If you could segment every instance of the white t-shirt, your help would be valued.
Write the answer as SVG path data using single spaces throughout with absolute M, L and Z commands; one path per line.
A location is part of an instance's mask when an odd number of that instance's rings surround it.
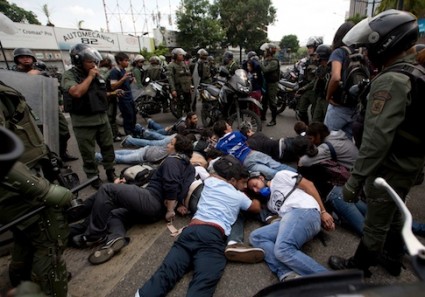
M 246 210 L 250 207 L 252 202 L 245 194 L 238 190 L 230 184 L 218 178 L 212 176 L 204 180 L 204 185 L 194 218 L 204 221 L 217 224 L 223 228 L 226 236 L 230 234 L 231 227 L 236 220 L 240 210 Z
M 298 174 L 287 170 L 283 170 L 276 173 L 275 177 L 271 181 L 270 189 L 271 193 L 270 198 L 268 202 L 268 206 L 269 210 L 275 213 L 282 214 L 289 211 L 293 208 L 305 208 L 309 209 L 314 208 L 320 211 L 320 207 L 314 197 L 308 194 L 299 188 L 298 187 L 287 197 L 288 193 L 293 189 L 296 182 Z

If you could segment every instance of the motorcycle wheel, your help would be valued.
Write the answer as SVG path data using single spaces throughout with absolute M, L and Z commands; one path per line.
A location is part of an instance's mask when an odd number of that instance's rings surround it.
M 283 112 L 286 108 L 287 107 L 285 98 L 281 95 L 278 95 L 277 98 L 277 113 L 279 114 Z
M 231 125 L 234 130 L 239 130 L 243 123 L 248 123 L 251 125 L 253 133 L 254 132 L 261 131 L 262 129 L 262 123 L 260 118 L 254 111 L 244 109 L 240 111 L 240 114 L 241 122 L 239 125 L 237 119 L 237 114 L 235 113 L 231 115 L 228 119 L 228 124 Z

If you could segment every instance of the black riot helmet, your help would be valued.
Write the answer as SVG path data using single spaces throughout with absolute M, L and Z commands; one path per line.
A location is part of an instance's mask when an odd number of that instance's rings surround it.
M 410 48 L 415 44 L 419 36 L 418 25 L 416 17 L 409 12 L 391 9 L 380 13 L 374 17 L 365 19 L 357 24 L 344 36 L 343 41 L 347 46 L 366 47 L 368 51 L 368 57 L 375 66 L 382 66 L 389 58 Z
M 321 44 L 316 49 L 315 53 L 317 56 L 319 60 L 329 60 L 330 54 L 331 56 L 332 51 L 331 47 L 327 45 Z
M 223 64 L 225 65 L 229 64 L 232 59 L 233 61 L 233 53 L 229 51 L 226 51 L 223 56 Z
M 75 66 L 81 68 L 83 63 L 83 61 L 88 60 L 94 61 L 97 65 L 102 59 L 102 57 L 100 53 L 95 49 L 86 44 L 75 44 L 70 50 L 71 63 Z
M 247 53 L 247 60 L 249 60 L 257 55 L 258 54 L 254 51 L 251 51 Z
M 16 48 L 13 52 L 14 60 L 15 64 L 18 64 L 17 58 L 21 56 L 29 56 L 33 58 L 33 62 L 34 64 L 37 60 L 35 56 L 31 50 L 27 48 Z

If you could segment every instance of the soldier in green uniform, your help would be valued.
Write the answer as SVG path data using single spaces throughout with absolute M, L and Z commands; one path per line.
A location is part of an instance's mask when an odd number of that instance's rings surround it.
M 323 44 L 318 46 L 315 52 L 315 58 L 317 62 L 318 66 L 315 72 L 316 76 L 314 81 L 314 85 L 313 89 L 316 97 L 316 101 L 313 112 L 312 117 L 312 122 L 323 122 L 326 114 L 328 104 L 326 100 L 326 83 L 330 74 L 330 65 L 328 64 L 328 60 L 332 52 L 331 46 L 323 45 Z
M 373 183 L 377 177 L 381 177 L 404 199 L 423 168 L 425 159 L 425 139 L 423 127 L 418 124 L 423 117 L 423 93 L 414 88 L 415 80 L 408 75 L 395 70 L 400 63 L 405 67 L 421 67 L 415 63 L 415 55 L 412 47 L 418 39 L 418 25 L 416 17 L 408 12 L 396 10 L 387 10 L 371 18 L 363 20 L 352 28 L 342 40 L 348 46 L 366 46 L 370 61 L 382 71 L 373 80 L 370 87 L 365 114 L 364 130 L 358 158 L 354 165 L 351 176 L 343 188 L 344 201 L 355 202 L 358 198 L 358 194 L 363 187 L 368 207 L 363 230 L 364 234 L 354 255 L 349 260 L 336 256 L 329 257 L 329 265 L 334 269 L 357 268 L 363 270 L 366 275 L 370 275 L 368 268 L 373 265 L 379 264 L 395 277 L 401 273 L 401 260 L 404 253 L 404 245 L 401 235 L 403 219 L 399 209 L 385 189 L 376 188 Z
M 163 68 L 161 65 L 161 61 L 158 56 L 157 56 L 153 55 L 155 56 L 150 57 L 149 61 L 150 65 L 147 67 L 146 72 L 146 76 L 150 78 L 153 81 L 158 81 L 164 79 L 165 77 L 164 73 Z
M 277 101 L 278 83 L 280 76 L 280 62 L 275 56 L 277 50 L 277 46 L 271 43 L 265 43 L 259 48 L 264 51 L 264 61 L 260 64 L 264 77 L 266 84 L 265 92 L 262 103 L 263 108 L 261 114 L 261 119 L 265 121 L 266 119 L 266 113 L 269 106 L 270 108 L 272 116 L 271 121 L 266 126 L 276 126 L 277 106 Z
M 11 262 L 9 266 L 9 274 L 12 285 L 17 286 L 21 281 L 31 280 L 39 284 L 44 292 L 50 296 L 66 297 L 68 276 L 65 262 L 62 256 L 69 233 L 68 225 L 63 215 L 63 207 L 69 204 L 72 195 L 69 190 L 56 184 L 52 184 L 46 179 L 42 177 L 44 173 L 41 166 L 47 161 L 48 149 L 27 105 L 24 97 L 16 90 L 0 82 L 0 126 L 5 127 L 15 133 L 24 145 L 24 152 L 5 178 L 0 183 L 0 225 L 8 224 L 42 206 L 47 206 L 43 210 L 12 227 L 14 238 L 14 245 Z
M 95 158 L 95 148 L 97 143 L 103 157 L 103 167 L 105 168 L 108 181 L 113 182 L 115 178 L 114 161 L 115 157 L 114 153 L 112 133 L 108 118 L 107 111 L 108 106 L 107 102 L 106 83 L 99 74 L 99 71 L 96 66 L 102 58 L 98 51 L 85 44 L 77 44 L 71 48 L 70 53 L 72 63 L 74 67 L 64 72 L 62 80 L 62 85 L 64 92 L 64 109 L 70 113 L 74 132 L 83 161 L 83 168 L 88 178 L 90 178 L 99 174 L 98 165 Z M 102 181 L 98 179 L 92 183 L 93 187 L 98 188 Z
M 176 48 L 172 50 L 172 56 L 173 60 L 167 67 L 167 76 L 170 86 L 170 90 L 174 100 L 177 100 L 177 116 L 178 118 L 182 117 L 183 113 L 189 112 L 191 107 L 190 105 L 191 101 L 191 89 L 192 79 L 189 67 L 184 61 L 186 53 L 182 48 Z
M 210 65 L 207 59 L 208 57 L 208 53 L 205 49 L 201 48 L 197 53 L 198 55 L 198 60 L 191 64 L 191 71 L 193 74 L 195 70 L 197 70 L 197 74 L 199 77 L 200 83 L 205 83 L 209 84 L 212 83 L 212 78 L 211 74 Z
M 311 104 L 311 115 L 313 115 L 316 103 L 316 95 L 314 90 L 314 86 L 316 81 L 316 74 L 317 66 L 314 60 L 314 53 L 317 47 L 323 43 L 322 38 L 320 37 L 310 37 L 306 45 L 307 49 L 308 56 L 302 66 L 302 87 L 298 91 L 299 94 L 302 94 L 299 100 L 298 105 L 298 118 L 302 121 L 307 125 L 309 124 L 309 120 L 308 109 Z
M 14 57 L 14 61 L 16 65 L 15 70 L 19 72 L 24 72 L 33 75 L 38 75 L 42 74 L 48 76 L 47 72 L 43 71 L 43 72 L 33 66 L 38 61 L 30 49 L 24 48 L 16 48 L 13 53 Z M 70 155 L 67 151 L 67 143 L 70 138 L 70 132 L 68 127 L 68 123 L 61 110 L 59 108 L 59 154 L 61 158 L 64 162 L 78 160 L 78 157 Z

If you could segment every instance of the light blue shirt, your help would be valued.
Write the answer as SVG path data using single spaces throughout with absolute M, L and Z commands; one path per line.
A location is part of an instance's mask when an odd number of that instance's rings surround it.
M 214 223 L 222 227 L 227 237 L 230 233 L 231 227 L 236 220 L 240 210 L 247 210 L 251 205 L 252 201 L 243 193 L 232 186 L 231 184 L 212 176 L 204 180 L 204 187 L 198 204 L 198 208 L 194 216 L 194 219 L 198 219 L 206 222 Z

